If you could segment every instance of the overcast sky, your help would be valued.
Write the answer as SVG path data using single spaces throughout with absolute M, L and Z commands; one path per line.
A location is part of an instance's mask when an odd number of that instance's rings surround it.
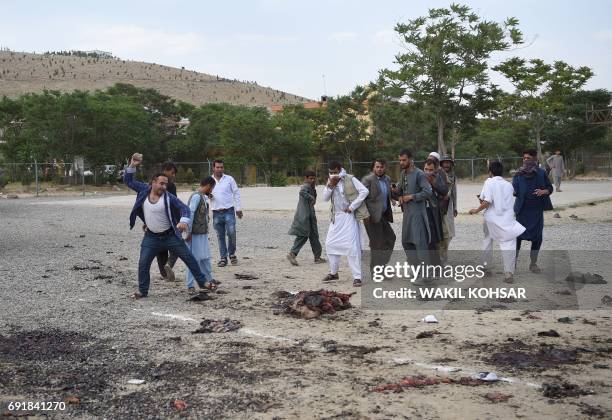
M 447 7 L 450 1 L 394 0 L 310 0 L 180 1 L 164 0 L 91 2 L 62 0 L 47 1 L 1 0 L 0 5 L 0 45 L 17 51 L 42 52 L 47 50 L 94 49 L 109 51 L 120 58 L 168 65 L 241 80 L 257 81 L 261 85 L 316 99 L 324 93 L 333 96 L 349 93 L 357 84 L 365 84 L 375 79 L 379 69 L 393 66 L 394 56 L 402 49 L 393 31 L 394 24 L 426 14 L 428 7 Z M 510 16 L 518 17 L 527 45 L 518 50 L 494 56 L 494 61 L 498 62 L 512 55 L 541 58 L 547 61 L 563 60 L 574 66 L 588 65 L 596 72 L 586 88 L 612 88 L 612 1 L 526 0 L 463 1 L 486 19 L 500 21 Z M 499 77 L 493 76 L 494 81 L 504 85 Z

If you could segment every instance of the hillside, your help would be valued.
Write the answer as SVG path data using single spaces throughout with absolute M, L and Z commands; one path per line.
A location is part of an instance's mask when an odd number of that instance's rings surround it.
M 41 92 L 46 89 L 63 91 L 104 89 L 116 83 L 129 83 L 142 88 L 152 88 L 168 96 L 196 105 L 225 102 L 236 105 L 261 106 L 269 107 L 274 104 L 293 104 L 308 101 L 308 99 L 273 89 L 260 86 L 255 83 L 247 83 L 193 71 L 155 64 L 110 58 L 98 58 L 51 54 L 36 54 L 6 51 L 0 51 L 0 97 L 4 95 L 13 98 L 29 92 Z

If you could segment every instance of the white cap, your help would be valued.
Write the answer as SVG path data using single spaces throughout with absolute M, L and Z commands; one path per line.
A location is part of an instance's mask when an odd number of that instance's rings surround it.
M 441 158 L 439 153 L 435 152 L 431 152 L 429 155 L 429 157 L 435 157 L 439 162 L 440 158 Z

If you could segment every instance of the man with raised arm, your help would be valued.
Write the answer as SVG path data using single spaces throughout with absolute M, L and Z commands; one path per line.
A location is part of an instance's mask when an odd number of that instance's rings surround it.
M 212 283 L 206 283 L 206 279 L 198 264 L 182 239 L 181 232 L 188 231 L 191 213 L 190 209 L 175 196 L 167 191 L 168 178 L 162 173 L 156 173 L 148 184 L 135 180 L 134 175 L 142 161 L 142 155 L 136 152 L 132 157 L 131 161 L 124 174 L 124 184 L 137 193 L 137 198 L 130 215 L 130 229 L 134 228 L 137 216 L 147 225 L 141 244 L 138 272 L 139 291 L 131 296 L 136 299 L 147 297 L 150 283 L 150 269 L 152 262 L 160 251 L 167 250 L 175 254 L 184 262 L 194 275 L 200 288 L 207 289 L 216 288 Z M 177 221 L 174 214 L 175 210 L 180 212 L 181 219 Z

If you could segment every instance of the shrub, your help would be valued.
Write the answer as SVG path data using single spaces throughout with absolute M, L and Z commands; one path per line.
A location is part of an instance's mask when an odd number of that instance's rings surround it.
M 272 173 L 270 177 L 270 186 L 276 187 L 280 187 L 287 186 L 287 181 L 288 181 L 286 176 L 280 173 Z

